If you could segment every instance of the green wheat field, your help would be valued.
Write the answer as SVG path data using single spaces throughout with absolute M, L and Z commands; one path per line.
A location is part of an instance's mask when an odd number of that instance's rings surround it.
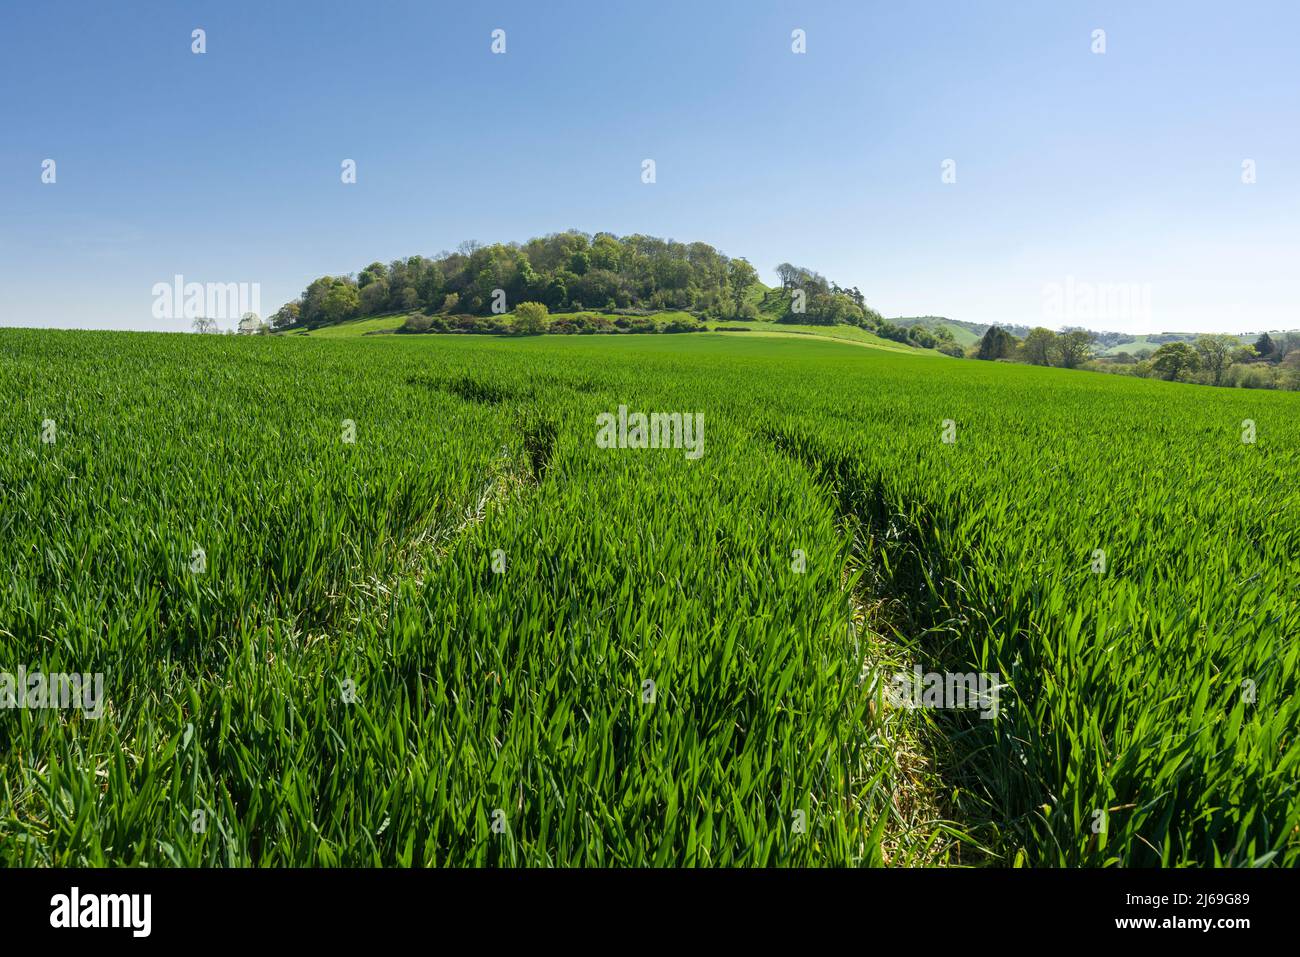
M 1300 860 L 1297 675 L 1300 670 L 1300 396 L 949 359 L 802 336 L 238 337 L 0 329 L 0 671 L 103 673 L 103 715 L 56 709 L 0 710 L 0 864 L 200 866 L 915 866 L 1295 866 Z M 901 706 L 887 694 L 888 675 L 916 668 L 1000 675 L 999 713 Z M 596 417 L 619 409 L 703 414 L 703 452 L 599 447 Z

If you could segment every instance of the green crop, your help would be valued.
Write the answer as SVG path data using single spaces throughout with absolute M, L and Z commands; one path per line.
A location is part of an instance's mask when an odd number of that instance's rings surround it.
M 0 329 L 0 672 L 103 674 L 103 716 L 66 709 L 0 708 L 0 865 L 848 865 L 958 863 L 1053 865 L 1296 865 L 1300 859 L 1296 694 L 1300 629 L 1300 401 L 1293 394 L 1219 390 L 1026 366 L 965 362 L 808 340 L 742 336 L 245 338 Z M 900 708 L 883 690 L 890 674 L 913 667 L 1000 676 L 1000 712 Z M 704 414 L 704 451 L 597 447 L 596 417 L 619 409 Z

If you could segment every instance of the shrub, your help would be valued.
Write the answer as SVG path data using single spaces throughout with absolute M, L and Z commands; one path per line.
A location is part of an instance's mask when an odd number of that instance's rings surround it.
M 1229 367 L 1224 377 L 1225 383 L 1241 388 L 1256 389 L 1263 389 L 1272 388 L 1274 376 L 1271 368 L 1264 364 L 1253 364 L 1245 365 L 1238 364 Z
M 707 327 L 699 322 L 691 320 L 675 319 L 662 326 L 661 331 L 669 334 L 698 332 L 707 331 Z
M 523 302 L 516 307 L 511 328 L 513 333 L 517 335 L 540 335 L 546 331 L 549 311 L 545 305 L 535 302 Z

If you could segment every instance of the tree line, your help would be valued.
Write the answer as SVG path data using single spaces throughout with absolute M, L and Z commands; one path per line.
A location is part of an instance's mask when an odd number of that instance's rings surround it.
M 1300 390 L 1300 331 L 1284 332 L 1275 337 L 1265 332 L 1253 343 L 1243 343 L 1239 337 L 1222 334 L 1199 335 L 1194 341 L 1165 341 L 1154 350 L 1144 349 L 1132 353 L 1120 352 L 1112 356 L 1097 355 L 1098 336 L 1088 330 L 1071 329 L 1058 333 L 1042 327 L 1032 328 L 1021 340 L 998 326 L 991 326 L 968 354 L 977 359 L 1011 361 L 1072 369 L 1076 368 L 1216 386 Z
M 757 270 L 743 258 L 730 258 L 704 242 L 682 243 L 638 234 L 621 237 L 603 231 L 592 236 L 575 230 L 532 239 L 524 243 L 492 244 L 462 243 L 456 251 L 369 264 L 354 276 L 322 276 L 312 281 L 298 298 L 286 304 L 271 318 L 274 329 L 314 328 L 364 316 L 397 312 L 480 315 L 501 314 L 526 301 L 544 304 L 551 312 L 628 309 L 692 311 L 708 319 L 756 318 L 757 313 L 749 294 L 758 281 Z

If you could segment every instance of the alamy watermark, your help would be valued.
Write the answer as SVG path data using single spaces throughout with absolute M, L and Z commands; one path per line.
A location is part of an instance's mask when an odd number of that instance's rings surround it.
M 102 718 L 104 697 L 104 673 L 87 674 L 29 671 L 21 664 L 15 673 L 0 671 L 0 710 L 80 710 L 87 719 Z
M 1042 288 L 1044 320 L 1058 324 L 1072 324 L 1091 321 L 1151 321 L 1152 315 L 1150 283 L 1096 283 L 1076 280 L 1074 276 L 1067 276 L 1064 282 L 1046 283 Z
M 919 664 L 910 671 L 901 671 L 893 674 L 884 689 L 886 700 L 895 707 L 911 709 L 929 708 L 938 709 L 961 709 L 978 710 L 982 719 L 995 719 L 999 712 L 999 692 L 1002 686 L 999 673 L 984 673 L 924 672 Z
M 73 885 L 68 894 L 55 894 L 50 900 L 51 912 L 49 920 L 51 928 L 62 929 L 94 928 L 101 929 L 130 929 L 134 938 L 150 937 L 152 894 L 139 893 L 108 894 L 82 893 L 79 887 Z
M 176 274 L 171 283 L 159 282 L 152 285 L 153 317 L 157 319 L 200 319 L 237 321 L 249 313 L 261 314 L 260 283 L 254 282 L 203 283 L 186 281 L 182 275 Z
M 704 413 L 657 412 L 648 414 L 637 412 L 628 413 L 627 405 L 619 405 L 617 413 L 603 412 L 596 416 L 596 443 L 599 448 L 666 449 L 684 449 L 686 458 L 690 460 L 700 459 L 704 452 Z

